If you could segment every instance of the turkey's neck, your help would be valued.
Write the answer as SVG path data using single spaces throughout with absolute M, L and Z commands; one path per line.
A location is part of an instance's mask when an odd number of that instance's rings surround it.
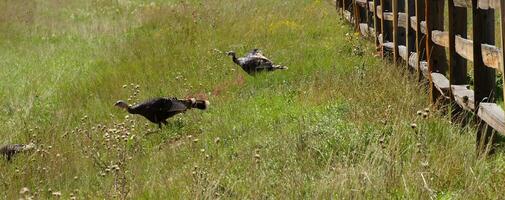
M 240 65 L 240 63 L 236 56 L 237 55 L 232 55 L 232 58 L 233 62 L 239 65 Z
M 138 114 L 138 112 L 130 106 L 129 105 L 126 109 L 128 113 L 133 114 Z

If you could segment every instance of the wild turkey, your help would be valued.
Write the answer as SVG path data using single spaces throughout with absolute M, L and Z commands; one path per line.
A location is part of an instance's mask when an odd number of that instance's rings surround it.
M 32 149 L 36 146 L 32 143 L 31 143 L 27 145 L 21 144 L 8 144 L 1 147 L 0 148 L 0 155 L 4 156 L 9 162 L 15 154 Z
M 148 100 L 142 103 L 132 106 L 128 105 L 126 101 L 120 100 L 115 103 L 115 106 L 125 109 L 128 113 L 133 114 L 138 114 L 144 117 L 153 123 L 157 123 L 160 129 L 163 124 L 167 124 L 167 119 L 177 114 L 182 113 L 191 108 L 196 108 L 201 110 L 205 110 L 208 106 L 209 102 L 205 100 L 197 100 L 194 98 L 180 100 L 176 98 L 160 98 L 162 97 Z
M 255 72 L 268 71 L 272 71 L 282 69 L 280 70 L 289 69 L 285 66 L 278 65 L 274 65 L 272 61 L 264 56 L 263 55 L 260 51 L 259 49 L 253 49 L 252 51 L 245 55 L 245 57 L 237 58 L 235 52 L 231 51 L 228 52 L 227 55 L 232 57 L 233 62 L 240 66 L 245 71 L 250 75 L 253 75 L 257 73 Z

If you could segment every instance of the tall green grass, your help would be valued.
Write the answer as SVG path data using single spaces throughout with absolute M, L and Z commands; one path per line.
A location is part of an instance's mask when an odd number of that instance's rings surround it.
M 60 194 L 62 198 L 97 199 L 123 198 L 146 199 L 179 199 L 192 198 L 255 199 L 404 198 L 475 199 L 500 198 L 503 191 L 505 162 L 500 153 L 486 160 L 475 160 L 473 129 L 450 124 L 444 115 L 432 112 L 426 119 L 416 114 L 418 110 L 424 110 L 427 100 L 426 90 L 414 82 L 408 73 L 376 58 L 370 43 L 358 38 L 338 16 L 328 1 L 221 0 L 217 1 L 106 1 L 6 0 L 0 2 L 0 84 L 1 100 L 0 143 L 37 143 L 38 150 L 16 156 L 12 163 L 0 162 L 0 197 L 9 199 L 32 196 L 43 199 Z M 191 111 L 170 120 L 170 124 L 162 130 L 138 116 L 129 116 L 112 106 L 116 100 L 132 98 L 132 102 L 156 96 L 201 97 L 211 100 L 211 108 L 205 112 Z M 263 74 L 253 77 L 246 75 L 220 51 L 234 50 L 242 54 L 253 48 L 260 48 L 275 61 L 289 66 L 289 70 Z M 138 96 L 131 96 L 136 84 L 140 87 Z M 24 186 L 31 191 L 20 194 Z

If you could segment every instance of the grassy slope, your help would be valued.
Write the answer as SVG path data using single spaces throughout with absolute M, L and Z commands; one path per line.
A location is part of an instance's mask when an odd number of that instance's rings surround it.
M 51 195 L 51 191 L 61 191 L 64 197 L 107 198 L 121 195 L 116 186 L 129 188 L 130 198 L 263 198 L 275 196 L 279 198 L 411 198 L 452 197 L 463 199 L 498 198 L 503 192 L 505 162 L 500 155 L 485 161 L 474 160 L 473 130 L 451 126 L 447 119 L 434 114 L 425 120 L 415 114 L 427 101 L 423 90 L 401 72 L 373 56 L 373 47 L 352 35 L 344 36 L 350 29 L 338 20 L 333 8 L 325 1 L 222 0 L 218 1 L 157 1 L 150 3 L 137 0 L 112 2 L 101 0 L 64 2 L 53 0 L 0 1 L 0 93 L 5 95 L 1 99 L 0 129 L 1 143 L 36 141 L 40 151 L 18 156 L 11 165 L 0 161 L 0 197 L 9 199 L 18 198 L 21 187 L 28 187 L 33 195 L 43 198 Z M 154 125 L 144 125 L 145 120 L 137 116 L 124 120 L 126 114 L 110 106 L 118 99 L 127 99 L 131 94 L 130 83 L 141 85 L 139 99 L 162 95 L 207 97 L 213 104 L 207 112 L 192 111 L 172 119 L 169 127 L 146 136 L 147 129 L 156 129 Z M 237 51 L 242 54 L 254 47 L 261 47 L 268 56 L 290 67 L 288 71 L 260 75 L 255 78 L 246 76 L 224 56 L 213 49 Z M 107 143 L 117 145 L 108 150 L 100 143 L 106 143 L 102 131 L 96 131 L 97 123 L 110 127 L 123 122 L 127 125 L 119 132 L 137 135 L 125 143 L 117 141 Z M 98 157 L 108 165 L 119 164 L 122 169 L 101 176 L 106 170 L 94 164 L 92 157 Z M 127 154 L 125 159 L 115 153 L 118 149 Z M 410 123 L 418 123 L 417 132 L 410 128 Z M 126 184 L 114 180 L 126 176 Z M 87 132 L 95 138 L 92 142 L 85 136 Z

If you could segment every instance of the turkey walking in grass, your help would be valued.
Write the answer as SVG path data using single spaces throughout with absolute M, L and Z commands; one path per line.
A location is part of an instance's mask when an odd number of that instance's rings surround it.
M 208 106 L 209 102 L 205 100 L 197 100 L 194 98 L 180 100 L 176 98 L 155 98 L 133 106 L 128 105 L 127 101 L 120 100 L 116 102 L 115 106 L 125 109 L 128 113 L 133 114 L 138 114 L 143 116 L 150 121 L 157 124 L 161 128 L 163 124 L 167 124 L 167 119 L 177 114 L 182 113 L 191 108 L 196 108 L 201 110 L 205 110 Z
M 253 49 L 252 51 L 247 54 L 243 57 L 238 58 L 236 57 L 236 53 L 232 51 L 228 52 L 227 55 L 232 57 L 233 62 L 240 66 L 245 71 L 250 75 L 254 75 L 256 72 L 267 71 L 281 70 L 288 69 L 286 66 L 276 65 L 274 65 L 272 61 L 264 56 L 260 51 L 259 49 Z
M 36 146 L 32 143 L 31 143 L 27 145 L 21 144 L 8 144 L 1 147 L 0 148 L 0 155 L 4 156 L 9 162 L 15 154 L 29 150 L 34 148 Z

